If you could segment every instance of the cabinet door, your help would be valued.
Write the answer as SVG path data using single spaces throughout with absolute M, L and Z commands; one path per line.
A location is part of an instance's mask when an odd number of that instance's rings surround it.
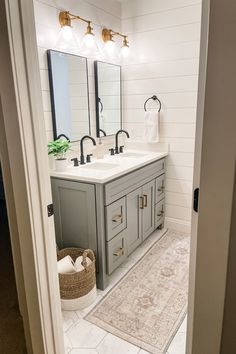
M 143 240 L 144 240 L 153 232 L 155 228 L 154 211 L 155 202 L 154 199 L 155 186 L 155 182 L 154 180 L 150 182 L 143 186 L 142 191 L 142 196 L 144 200 L 144 208 L 142 211 L 143 216 L 142 217 L 142 232 Z
M 141 221 L 142 215 L 142 211 L 140 203 L 142 200 L 140 199 L 142 190 L 143 189 L 139 188 L 134 191 L 128 194 L 127 197 L 127 240 L 128 256 L 142 241 L 142 237 L 141 233 L 142 229 L 142 225 Z
M 84 248 L 90 248 L 96 251 L 97 249 L 96 215 L 95 210 L 95 185 L 57 179 L 52 179 L 52 190 L 55 214 L 55 226 L 57 243 L 59 247 L 72 247 L 72 246 Z

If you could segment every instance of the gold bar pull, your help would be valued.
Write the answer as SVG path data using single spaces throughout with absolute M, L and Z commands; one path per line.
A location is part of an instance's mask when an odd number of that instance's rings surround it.
M 121 222 L 122 224 L 123 218 L 122 214 L 119 215 L 117 215 L 112 218 L 112 221 L 118 223 L 116 222 Z
M 143 194 L 144 200 L 144 207 L 147 207 L 147 196 L 148 198 L 147 194 Z
M 113 255 L 118 257 L 123 255 L 124 253 L 124 248 L 120 248 L 120 250 L 114 253 L 113 254 Z
M 141 202 L 139 207 L 141 208 L 139 209 L 144 209 L 144 198 L 142 195 L 140 198 L 140 202 Z

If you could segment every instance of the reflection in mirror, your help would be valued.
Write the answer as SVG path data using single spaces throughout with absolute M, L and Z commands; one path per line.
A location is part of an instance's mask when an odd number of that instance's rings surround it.
M 96 115 L 97 133 L 97 137 L 103 136 L 105 131 L 105 135 L 112 135 L 116 133 L 121 127 L 121 67 L 118 65 L 111 64 L 98 61 L 95 61 L 94 65 L 95 71 L 95 83 L 96 105 Z
M 80 140 L 85 135 L 90 135 L 89 99 L 88 92 L 88 83 L 87 60 L 86 58 L 52 50 L 48 50 L 47 53 L 48 57 L 49 75 L 51 97 L 54 138 L 55 139 L 62 133 L 72 141 Z

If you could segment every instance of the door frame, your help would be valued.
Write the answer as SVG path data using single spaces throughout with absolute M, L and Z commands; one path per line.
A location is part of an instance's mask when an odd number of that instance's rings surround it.
M 1 79 L 0 87 L 1 93 L 0 128 L 1 136 L 0 151 L 3 162 L 3 170 L 13 249 L 14 263 L 18 266 L 17 285 L 21 310 L 23 315 L 29 353 L 37 353 L 60 354 L 64 353 L 59 291 L 57 279 L 55 243 L 53 219 L 47 216 L 47 205 L 51 203 L 51 196 L 49 176 L 49 170 L 47 165 L 46 140 L 44 128 L 39 68 L 35 65 L 38 61 L 33 9 L 33 2 L 21 0 L 16 1 L 6 0 L 0 3 L 1 17 L 0 28 L 4 41 L 0 37 L 1 55 L 4 65 L 4 70 L 0 69 Z M 223 178 L 223 183 L 227 183 L 227 198 L 221 193 L 221 198 L 224 217 L 221 230 L 215 230 L 218 243 L 211 255 L 211 260 L 217 264 L 217 271 L 211 265 L 207 269 L 202 266 L 208 259 L 207 249 L 212 251 L 212 236 L 208 234 L 204 240 L 204 229 L 209 231 L 208 212 L 212 215 L 212 208 L 216 207 L 214 198 L 207 200 L 208 187 L 212 193 L 216 192 L 216 185 L 213 174 L 216 165 L 211 163 L 211 158 L 218 153 L 223 160 L 227 153 L 228 164 L 224 161 L 222 168 L 228 168 L 231 161 L 235 156 L 227 148 L 232 147 L 232 125 L 226 128 L 230 138 L 226 138 L 224 130 L 225 145 L 219 147 L 216 139 L 209 139 L 217 122 L 216 135 L 220 136 L 226 124 L 216 116 L 214 121 L 207 109 L 208 99 L 210 106 L 208 81 L 212 78 L 208 71 L 206 56 L 207 48 L 214 52 L 214 46 L 208 44 L 208 36 L 205 31 L 213 25 L 213 31 L 217 29 L 214 25 L 218 13 L 226 11 L 229 20 L 234 12 L 227 9 L 233 2 L 218 0 L 203 0 L 203 8 L 208 9 L 207 13 L 211 20 L 209 25 L 209 17 L 203 17 L 202 31 L 202 59 L 200 69 L 200 82 L 206 82 L 206 99 L 199 90 L 197 134 L 196 146 L 201 146 L 200 154 L 195 156 L 195 164 L 194 187 L 200 186 L 201 194 L 199 205 L 199 215 L 193 214 L 191 263 L 190 272 L 190 280 L 187 353 L 196 354 L 202 353 L 215 354 L 220 353 L 220 340 L 223 315 L 230 228 L 230 209 L 234 169 L 230 168 L 229 174 Z M 225 31 L 230 30 L 229 21 L 225 22 Z M 19 280 L 24 278 L 24 283 L 20 289 Z M 226 230 L 224 239 L 218 233 Z M 218 295 L 214 302 L 211 296 L 216 294 L 216 290 Z M 214 5 L 213 12 L 209 12 L 210 4 Z M 235 62 L 231 70 L 235 70 Z M 212 178 L 206 176 L 207 171 Z M 198 173 L 197 166 L 201 167 Z M 219 216 L 219 207 L 216 215 Z M 203 350 L 198 351 L 203 346 Z
M 33 6 L 33 2 L 21 0 L 15 1 L 5 0 L 0 3 L 1 18 L 0 25 L 0 48 L 1 52 L 0 83 L 1 98 L 0 103 L 0 150 L 10 229 L 13 257 L 20 311 L 22 315 L 28 353 L 41 354 L 64 354 L 64 349 L 61 310 L 56 260 L 56 247 L 53 217 L 48 218 L 47 207 L 52 201 L 47 153 L 39 69 L 35 28 Z
M 235 177 L 236 143 L 235 134 L 236 130 L 235 107 L 236 48 L 234 36 L 236 29 L 235 15 L 236 9 L 236 2 L 229 0 L 222 1 L 220 0 L 202 0 L 202 20 L 200 61 L 195 151 L 193 188 L 200 188 L 198 213 L 193 210 L 192 218 L 189 295 L 189 304 L 187 334 L 187 354 L 221 354 L 221 342 L 225 302 L 225 295 L 227 280 L 229 249 L 229 243 L 232 231 L 231 229 L 233 197 Z

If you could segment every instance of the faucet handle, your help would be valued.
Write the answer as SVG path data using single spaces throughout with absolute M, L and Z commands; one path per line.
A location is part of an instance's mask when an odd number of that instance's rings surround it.
M 115 155 L 115 153 L 114 148 L 110 148 L 109 151 L 110 151 L 110 155 Z
M 79 165 L 79 161 L 77 157 L 75 158 L 73 158 L 70 160 L 74 162 L 74 167 L 80 166 Z
M 86 164 L 84 155 L 81 155 L 80 158 L 80 164 L 82 165 Z
M 122 153 L 124 152 L 124 145 L 119 147 L 119 152 Z
M 86 162 L 89 163 L 91 162 L 91 156 L 93 156 L 93 154 L 87 154 L 86 158 Z

